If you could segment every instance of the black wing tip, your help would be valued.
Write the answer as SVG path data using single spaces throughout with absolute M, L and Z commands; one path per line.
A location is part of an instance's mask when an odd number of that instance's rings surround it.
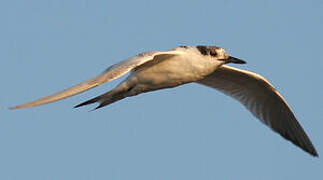
M 319 154 L 317 152 L 314 147 L 307 148 L 301 147 L 301 149 L 308 153 L 314 157 L 315 157 L 319 158 Z
M 314 147 L 310 141 L 308 141 L 306 145 L 301 145 L 301 143 L 297 142 L 293 142 L 296 146 L 300 147 L 300 148 L 314 157 L 319 157 L 319 155 Z
M 315 149 L 309 150 L 301 148 L 306 152 L 310 154 L 310 155 L 314 157 L 319 158 L 319 154 L 317 153 Z
M 311 153 L 313 156 L 319 158 L 319 154 L 315 151 L 312 153 Z
M 315 149 L 310 149 L 312 150 L 304 150 L 309 153 L 313 156 L 319 158 L 319 155 Z
M 314 157 L 319 157 L 319 155 L 314 147 L 312 143 L 309 139 L 305 133 L 304 136 L 305 134 L 304 138 L 306 138 L 302 141 L 300 141 L 291 137 L 289 134 L 282 134 L 284 133 L 280 134 L 282 137 L 291 142 L 295 145 L 300 148 L 304 151 L 308 153 Z

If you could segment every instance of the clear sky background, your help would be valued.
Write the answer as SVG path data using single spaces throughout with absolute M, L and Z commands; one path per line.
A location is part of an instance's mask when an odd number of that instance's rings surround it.
M 126 99 L 96 111 L 88 112 L 96 106 L 73 109 L 74 105 L 96 96 L 113 88 L 120 80 L 113 81 L 85 93 L 55 103 L 34 108 L 11 111 L 7 107 L 26 102 L 42 96 L 51 94 L 99 74 L 109 66 L 137 53 L 153 50 L 166 50 L 181 45 L 217 45 L 223 47 L 232 55 L 246 60 L 248 64 L 235 66 L 263 75 L 277 88 L 286 99 L 315 146 L 319 154 L 323 157 L 323 44 L 323 1 L 286 1 L 274 0 L 270 1 L 196 0 L 177 1 L 171 0 L 154 1 L 144 0 L 128 1 L 52 0 L 0 0 L 0 77 L 1 87 L 0 106 L 0 180 L 29 179 L 35 180 L 66 179 L 90 180 L 95 179 L 130 180 L 173 180 L 228 179 L 283 180 L 323 179 L 323 158 L 314 158 L 281 137 L 262 124 L 247 111 L 239 103 L 215 90 L 195 84 L 189 84 L 176 88 L 153 92 Z

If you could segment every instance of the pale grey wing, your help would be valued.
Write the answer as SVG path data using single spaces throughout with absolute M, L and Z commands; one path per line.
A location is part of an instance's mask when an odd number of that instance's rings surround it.
M 247 71 L 224 65 L 213 73 L 197 83 L 199 83 L 216 89 L 234 98 L 246 107 L 252 114 L 281 135 L 282 136 L 307 152 L 314 156 L 318 156 L 317 152 L 305 132 L 296 119 L 293 113 L 284 99 L 270 83 L 260 75 Z
M 117 78 L 125 74 L 130 71 L 134 68 L 147 62 L 152 60 L 157 55 L 165 54 L 166 55 L 177 55 L 182 53 L 181 51 L 171 50 L 170 51 L 158 52 L 149 52 L 143 53 L 133 57 L 127 59 L 121 62 L 111 66 L 101 74 L 91 79 L 69 88 L 48 96 L 43 97 L 34 101 L 29 102 L 25 104 L 14 106 L 9 109 L 14 109 L 31 107 L 49 103 L 63 99 L 80 93 L 97 86 L 103 83 L 108 82 Z

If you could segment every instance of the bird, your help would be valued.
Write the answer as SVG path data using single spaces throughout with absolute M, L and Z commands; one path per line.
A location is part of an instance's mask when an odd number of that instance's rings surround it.
M 257 118 L 263 123 L 268 126 L 274 131 L 311 155 L 315 157 L 319 156 L 311 141 L 297 120 L 290 107 L 280 93 L 262 76 L 258 74 L 226 65 L 227 63 L 246 64 L 244 60 L 231 56 L 221 47 L 215 46 L 197 45 L 199 46 L 181 46 L 165 51 L 150 51 L 142 53 L 124 60 L 107 68 L 104 72 L 93 78 L 54 94 L 23 104 L 11 107 L 8 109 L 16 109 L 36 106 L 60 100 L 80 93 L 120 77 L 130 72 L 128 77 L 113 89 L 99 96 L 74 106 L 76 108 L 94 103 L 100 103 L 95 109 L 101 108 L 108 105 L 125 98 L 134 96 L 143 93 L 168 88 L 172 88 L 189 83 L 196 83 L 213 88 L 233 98 L 239 102 Z

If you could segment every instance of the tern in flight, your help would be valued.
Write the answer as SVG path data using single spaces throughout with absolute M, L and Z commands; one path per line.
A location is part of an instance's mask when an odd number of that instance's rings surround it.
M 296 119 L 293 113 L 285 100 L 269 82 L 261 76 L 255 73 L 231 67 L 224 64 L 231 63 L 244 64 L 245 61 L 228 55 L 223 48 L 215 46 L 182 46 L 166 51 L 154 51 L 142 53 L 111 66 L 98 76 L 52 95 L 44 97 L 28 103 L 11 107 L 10 109 L 24 108 L 41 105 L 59 100 L 82 92 L 106 82 L 113 80 L 129 72 L 131 74 L 116 87 L 108 92 L 75 106 L 78 107 L 94 103 L 99 103 L 96 109 L 108 105 L 124 98 L 151 91 L 167 88 L 171 88 L 188 83 L 193 82 L 214 88 L 235 99 L 247 108 L 251 113 L 274 131 L 304 150 L 314 156 L 318 156 L 317 152 L 303 129 Z

